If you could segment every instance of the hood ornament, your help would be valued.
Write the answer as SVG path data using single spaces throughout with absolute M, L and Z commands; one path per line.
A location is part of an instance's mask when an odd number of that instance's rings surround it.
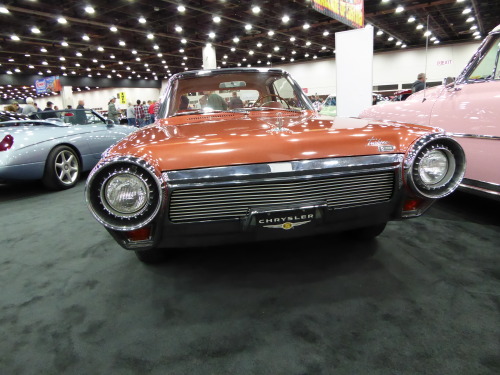
M 272 127 L 268 132 L 273 133 L 280 133 L 291 132 L 291 130 L 286 127 L 284 127 L 284 122 L 283 113 L 281 112 L 277 112 L 276 114 L 276 118 Z

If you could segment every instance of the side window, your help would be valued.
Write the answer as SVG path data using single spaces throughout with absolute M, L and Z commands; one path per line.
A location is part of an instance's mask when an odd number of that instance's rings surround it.
M 482 59 L 478 65 L 472 72 L 468 77 L 468 81 L 488 80 L 495 79 L 500 79 L 500 66 L 499 57 L 500 45 L 499 38 L 498 37 L 494 43 L 491 46 Z
M 278 101 L 283 101 L 287 104 L 284 107 L 295 109 L 303 109 L 304 107 L 303 102 L 295 94 L 294 90 L 292 86 L 289 81 L 285 78 L 280 78 L 273 82 L 273 91 L 280 97 Z
M 90 111 L 85 111 L 86 119 L 86 123 L 89 124 L 105 124 L 105 122 L 100 118 Z

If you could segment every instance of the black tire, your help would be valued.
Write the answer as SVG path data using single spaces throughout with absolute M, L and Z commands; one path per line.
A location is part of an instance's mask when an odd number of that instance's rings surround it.
M 381 223 L 383 224 L 378 224 L 366 227 L 360 228 L 346 232 L 346 234 L 352 238 L 360 240 L 368 240 L 373 239 L 380 235 L 383 232 L 385 228 L 387 223 Z
M 43 184 L 50 190 L 60 190 L 72 188 L 78 182 L 81 172 L 81 167 L 79 158 L 75 150 L 70 147 L 61 145 L 53 148 L 47 157 L 44 174 L 42 180 Z
M 166 253 L 167 252 L 156 249 L 152 249 L 150 250 L 135 251 L 135 253 L 138 259 L 142 262 L 146 264 L 158 264 L 166 261 Z

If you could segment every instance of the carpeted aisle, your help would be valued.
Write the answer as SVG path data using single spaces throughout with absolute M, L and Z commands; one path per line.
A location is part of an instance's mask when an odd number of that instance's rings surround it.
M 325 236 L 292 241 L 176 251 L 164 265 L 144 266 L 131 253 L 121 249 L 91 216 L 83 201 L 83 180 L 75 189 L 56 193 L 45 192 L 38 184 L 30 187 L 0 185 L 0 225 L 1 231 L 0 280 L 2 287 L 0 303 L 0 374 L 156 374 L 161 375 L 284 374 L 288 375 L 317 374 L 500 374 L 500 234 L 499 203 L 460 193 L 439 202 L 422 218 L 389 224 L 386 230 L 375 242 L 361 243 L 338 236 Z

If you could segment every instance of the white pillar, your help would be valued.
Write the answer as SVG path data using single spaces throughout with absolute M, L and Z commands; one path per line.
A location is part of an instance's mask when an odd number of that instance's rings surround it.
M 367 26 L 363 29 L 359 29 L 335 33 L 337 90 L 336 91 L 337 109 L 337 116 L 342 117 L 357 117 L 361 111 L 372 105 L 373 73 L 373 26 Z
M 215 48 L 209 43 L 204 47 L 202 51 L 203 63 L 203 68 L 206 69 L 215 69 L 217 68 Z
M 62 108 L 60 109 L 66 109 L 67 105 L 71 105 L 73 108 L 77 108 L 73 105 L 73 99 L 72 86 L 63 86 L 62 89 L 61 94 L 60 92 L 62 103 Z

